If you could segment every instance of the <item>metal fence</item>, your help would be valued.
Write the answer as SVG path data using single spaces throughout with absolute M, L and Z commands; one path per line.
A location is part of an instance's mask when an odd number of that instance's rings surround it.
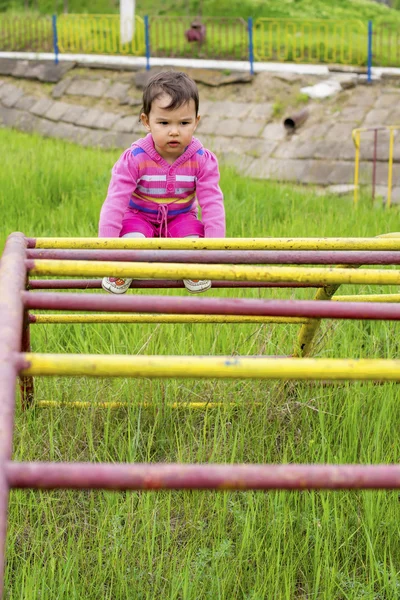
M 394 23 L 382 22 L 374 25 L 373 42 L 373 55 L 375 64 L 379 64 L 381 66 L 389 66 L 400 67 L 400 27 Z
M 126 44 L 121 43 L 120 32 L 120 20 L 119 15 L 63 15 L 57 19 L 58 48 L 60 52 L 70 53 L 118 54 L 141 55 L 145 54 L 145 37 L 144 22 L 142 18 L 136 15 L 135 20 L 134 34 L 131 42 Z
M 368 49 L 372 44 L 372 60 L 374 65 L 389 66 L 400 66 L 400 24 L 375 21 L 368 32 L 368 23 L 361 21 L 312 20 L 259 18 L 254 21 L 231 17 L 205 17 L 155 16 L 142 18 L 136 14 L 133 40 L 128 44 L 121 43 L 119 14 L 101 15 L 68 14 L 53 18 L 49 16 L 39 17 L 31 15 L 12 16 L 3 13 L 0 17 L 0 51 L 24 51 L 47 52 L 54 50 L 54 41 L 58 38 L 58 50 L 63 53 L 91 53 L 147 56 L 247 60 L 254 55 L 255 61 L 267 61 L 307 63 L 337 63 L 353 65 L 368 65 Z M 201 27 L 203 32 L 201 39 L 190 38 L 188 34 L 194 22 Z
M 392 198 L 393 172 L 393 163 L 400 161 L 399 151 L 399 147 L 394 145 L 395 137 L 398 133 L 400 129 L 400 125 L 381 126 L 357 128 L 352 131 L 352 136 L 355 146 L 354 192 L 354 203 L 357 204 L 359 195 L 360 180 L 365 179 L 365 163 L 360 178 L 360 160 L 372 161 L 372 168 L 371 178 L 372 191 L 371 198 L 374 202 L 377 183 L 382 185 L 383 176 L 387 181 L 386 206 L 390 209 Z M 384 165 L 384 169 L 380 168 L 377 174 L 377 163 Z M 366 142 L 362 148 L 361 144 L 361 140 Z
M 305 20 L 287 19 L 274 19 L 260 18 L 254 21 L 254 56 L 257 61 L 282 61 L 316 63 L 366 64 L 367 58 L 367 24 L 361 21 Z
M 52 20 L 51 16 L 36 17 L 32 16 L 16 16 L 0 15 L 0 51 L 22 51 L 51 52 L 53 49 L 53 35 Z
M 170 57 L 187 57 L 247 60 L 249 55 L 248 29 L 247 22 L 241 18 L 233 18 L 205 17 L 198 21 L 190 17 L 172 17 L 157 16 L 149 18 L 149 29 L 151 53 L 155 56 Z M 205 31 L 204 40 L 188 42 L 185 32 L 189 31 L 194 21 L 201 24 Z

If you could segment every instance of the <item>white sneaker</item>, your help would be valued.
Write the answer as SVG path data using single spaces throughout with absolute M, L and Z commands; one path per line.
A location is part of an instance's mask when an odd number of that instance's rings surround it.
M 210 280 L 196 280 L 184 279 L 183 282 L 187 290 L 192 293 L 199 293 L 204 292 L 210 289 L 212 284 Z
M 104 277 L 102 280 L 102 288 L 106 291 L 116 294 L 123 294 L 128 290 L 133 279 L 129 278 L 121 278 L 109 277 L 111 278 Z

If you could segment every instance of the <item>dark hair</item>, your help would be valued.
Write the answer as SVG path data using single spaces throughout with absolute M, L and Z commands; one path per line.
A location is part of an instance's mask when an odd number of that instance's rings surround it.
M 171 99 L 170 104 L 165 108 L 171 110 L 178 108 L 192 100 L 195 102 L 196 118 L 198 114 L 199 104 L 199 96 L 196 84 L 189 76 L 182 72 L 169 70 L 157 73 L 150 78 L 143 92 L 143 104 L 141 112 L 148 116 L 150 112 L 153 101 L 159 98 L 164 94 L 170 95 Z

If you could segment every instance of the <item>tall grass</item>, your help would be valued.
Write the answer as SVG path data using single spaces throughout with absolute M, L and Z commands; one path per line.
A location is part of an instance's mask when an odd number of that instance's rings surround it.
M 373 0 L 338 0 L 334 3 L 329 0 L 269 0 L 265 2 L 261 0 L 233 0 L 222 2 L 215 0 L 153 0 L 150 4 L 144 0 L 136 0 L 136 10 L 138 14 L 161 15 L 179 15 L 183 16 L 201 14 L 208 16 L 239 16 L 243 17 L 302 18 L 355 19 L 365 20 L 379 18 L 396 18 L 395 8 L 399 9 L 399 0 L 393 0 L 391 9 L 382 3 L 378 3 Z M 111 14 L 119 12 L 119 3 L 113 0 L 48 0 L 39 0 L 30 3 L 30 8 L 44 14 L 62 13 L 65 9 L 70 13 Z M 16 11 L 27 10 L 24 0 L 0 0 L 0 10 Z
M 398 599 L 400 587 L 399 494 L 392 492 L 182 492 L 136 493 L 15 491 L 11 492 L 6 577 L 6 597 L 12 599 L 222 599 Z M 400 454 L 398 385 L 350 383 L 327 384 L 236 381 L 153 380 L 46 378 L 36 381 L 36 394 L 39 399 L 128 401 L 129 408 L 118 410 L 35 409 L 23 413 L 17 407 L 14 448 L 14 460 L 137 462 L 278 462 L 397 463 Z M 6 148 L 0 173 L 0 248 L 9 232 L 19 230 L 30 236 L 96 236 L 98 214 L 106 191 L 110 170 L 119 153 L 89 149 L 0 129 L 1 148 Z M 312 190 L 246 179 L 224 168 L 221 182 L 225 195 L 229 236 L 371 236 L 398 229 L 399 212 L 364 203 L 355 211 L 350 199 L 320 198 Z M 52 325 L 32 327 L 33 351 L 139 354 L 289 354 L 296 339 L 297 326 L 242 325 Z M 316 355 L 330 357 L 398 357 L 399 326 L 392 323 L 354 322 L 327 322 L 322 329 Z M 185 410 L 185 402 L 195 399 L 221 401 L 221 407 L 204 411 Z M 311 292 L 247 291 L 242 296 L 311 297 Z M 210 294 L 236 296 L 234 291 L 213 290 Z M 169 408 L 172 401 L 182 402 L 182 410 Z M 152 408 L 142 408 L 137 401 L 151 402 Z M 345 286 L 344 292 L 354 292 L 354 286 Z M 364 285 L 362 292 L 377 289 Z M 232 408 L 232 398 L 240 403 Z

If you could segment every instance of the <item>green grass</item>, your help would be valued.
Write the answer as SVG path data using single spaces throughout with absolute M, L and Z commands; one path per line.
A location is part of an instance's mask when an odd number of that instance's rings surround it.
M 5 598 L 13 599 L 204 599 L 339 599 L 398 599 L 400 586 L 400 504 L 396 492 L 281 492 L 265 493 L 161 492 L 157 493 L 55 492 L 14 491 L 10 501 Z M 398 386 L 352 383 L 329 385 L 308 382 L 285 385 L 277 382 L 44 378 L 36 380 L 36 398 L 59 400 L 129 400 L 130 408 L 113 411 L 89 410 L 84 413 L 66 408 L 29 410 L 23 414 L 17 405 L 14 446 L 14 460 L 137 462 L 147 461 L 281 463 L 286 462 L 397 463 L 400 455 Z M 0 129 L 0 146 L 5 148 L 0 173 L 0 249 L 8 233 L 19 230 L 30 236 L 96 236 L 98 215 L 107 187 L 111 168 L 120 152 L 105 152 Z M 349 198 L 320 198 L 310 189 L 249 180 L 223 168 L 221 184 L 225 195 L 229 236 L 372 236 L 398 229 L 399 212 L 396 207 L 389 211 L 363 200 L 355 211 Z M 295 343 L 298 326 L 238 325 L 39 325 L 32 327 L 33 351 L 138 354 L 288 354 Z M 365 322 L 326 322 L 322 329 L 316 355 L 326 357 L 399 357 L 399 326 L 393 323 Z M 241 403 L 236 409 L 227 405 L 208 411 L 171 410 L 169 401 L 211 400 L 224 402 L 234 399 Z M 312 297 L 311 291 L 245 291 L 239 295 L 248 297 Z M 238 292 L 214 290 L 211 296 L 236 296 Z M 154 408 L 139 408 L 137 400 L 153 402 Z M 384 290 L 364 285 L 359 291 Z M 344 286 L 343 293 L 356 291 L 354 286 Z
M 216 0 L 155 0 L 149 4 L 144 0 L 136 0 L 136 10 L 138 14 L 161 15 L 191 15 L 202 14 L 206 16 L 238 16 L 245 17 L 302 18 L 359 19 L 364 20 L 396 16 L 395 10 L 371 0 L 338 0 L 333 3 L 329 0 L 267 0 L 233 0 L 229 2 L 220 2 Z M 113 0 L 68 0 L 68 13 L 110 14 L 119 12 L 119 4 Z M 38 0 L 38 8 L 41 13 L 52 14 L 56 9 L 58 13 L 63 13 L 63 3 L 52 0 Z M 3 9 L 14 10 L 24 8 L 24 0 L 0 0 L 0 5 Z

